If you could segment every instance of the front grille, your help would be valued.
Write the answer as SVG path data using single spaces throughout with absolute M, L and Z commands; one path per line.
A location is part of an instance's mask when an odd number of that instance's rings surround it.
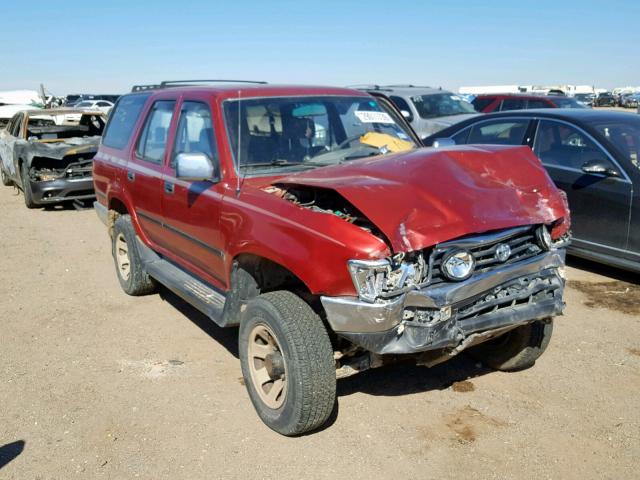
M 475 259 L 476 263 L 474 274 L 489 271 L 499 266 L 512 264 L 534 256 L 540 254 L 543 250 L 536 244 L 535 227 L 528 226 L 482 235 L 466 237 L 437 245 L 430 256 L 430 278 L 429 285 L 448 282 L 441 271 L 441 264 L 444 257 L 447 253 L 457 248 L 464 248 L 471 252 Z M 511 256 L 503 262 L 496 258 L 496 248 L 502 244 L 507 244 L 511 249 Z
M 554 299 L 557 294 L 561 294 L 562 286 L 554 273 L 531 277 L 523 277 L 498 287 L 467 304 L 457 308 L 457 320 L 465 320 L 474 318 L 484 314 L 493 313 L 503 309 L 532 304 L 545 300 Z

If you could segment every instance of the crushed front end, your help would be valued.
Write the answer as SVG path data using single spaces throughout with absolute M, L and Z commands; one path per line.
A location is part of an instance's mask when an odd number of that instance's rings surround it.
M 553 241 L 546 225 L 531 225 L 464 237 L 436 245 L 423 251 L 397 255 L 392 259 L 369 262 L 350 262 L 349 267 L 359 297 L 321 297 L 328 322 L 336 333 L 358 347 L 376 354 L 412 354 L 435 351 L 453 355 L 466 348 L 528 323 L 562 314 L 564 281 L 563 272 L 568 234 Z
M 41 204 L 54 203 L 71 200 L 83 200 L 90 199 L 95 196 L 92 177 L 93 159 L 97 150 L 96 146 L 91 145 L 80 149 L 75 148 L 60 158 L 52 156 L 34 156 L 31 161 L 28 172 L 28 178 L 35 203 Z

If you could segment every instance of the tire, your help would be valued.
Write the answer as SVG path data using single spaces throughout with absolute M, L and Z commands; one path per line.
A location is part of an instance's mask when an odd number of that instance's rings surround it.
M 21 177 L 22 183 L 22 188 L 24 197 L 24 201 L 27 208 L 32 209 L 37 208 L 38 204 L 34 200 L 27 169 L 24 165 L 21 165 L 20 170 Z
M 137 245 L 137 237 L 129 215 L 120 215 L 116 220 L 114 224 L 112 242 L 112 251 L 118 279 L 122 288 L 128 295 L 135 296 L 140 296 L 150 294 L 154 292 L 156 288 L 154 281 L 149 276 L 144 268 Z
M 0 165 L 0 179 L 2 183 L 2 185 L 7 186 L 11 186 L 13 183 L 2 167 Z
M 530 368 L 546 349 L 550 341 L 553 329 L 553 319 L 536 321 L 510 331 L 496 338 L 469 349 L 468 354 L 494 369 L 504 371 L 516 371 Z
M 277 291 L 264 294 L 250 300 L 240 322 L 239 341 L 240 360 L 245 384 L 252 402 L 259 416 L 268 427 L 283 435 L 292 436 L 316 429 L 324 425 L 332 413 L 336 400 L 336 378 L 333 351 L 328 334 L 321 320 L 306 302 L 296 295 L 287 291 Z M 280 394 L 269 402 L 269 394 L 279 381 L 282 386 Z M 263 357 L 265 348 L 272 352 Z M 271 344 L 264 340 L 271 334 Z

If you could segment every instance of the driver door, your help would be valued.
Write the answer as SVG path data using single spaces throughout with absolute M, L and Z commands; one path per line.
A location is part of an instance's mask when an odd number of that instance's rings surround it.
M 606 151 L 589 134 L 568 123 L 552 120 L 539 120 L 533 147 L 534 152 L 541 160 L 556 185 L 567 193 L 572 220 L 573 242 L 576 247 L 609 253 L 613 250 L 626 249 L 628 240 L 628 224 L 632 191 L 632 185 L 624 173 L 613 161 Z M 587 162 L 599 162 L 618 175 L 585 172 L 584 168 Z
M 210 105 L 206 98 L 186 98 L 181 103 L 172 152 L 163 172 L 162 205 L 165 230 L 172 259 L 196 274 L 202 279 L 218 288 L 225 289 L 224 241 L 220 229 L 220 214 L 224 189 L 222 185 L 215 181 L 189 181 L 177 178 L 175 160 L 179 153 L 202 153 L 208 156 L 214 166 L 214 175 L 220 179 L 220 166 L 215 134 Z

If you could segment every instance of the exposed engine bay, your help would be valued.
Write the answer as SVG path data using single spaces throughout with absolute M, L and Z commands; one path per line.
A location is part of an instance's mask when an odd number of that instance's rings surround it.
M 274 194 L 301 207 L 317 212 L 334 215 L 367 231 L 383 239 L 382 234 L 372 222 L 361 212 L 347 200 L 334 190 L 327 188 L 322 188 L 299 185 L 291 185 L 275 184 L 264 189 L 265 192 Z

